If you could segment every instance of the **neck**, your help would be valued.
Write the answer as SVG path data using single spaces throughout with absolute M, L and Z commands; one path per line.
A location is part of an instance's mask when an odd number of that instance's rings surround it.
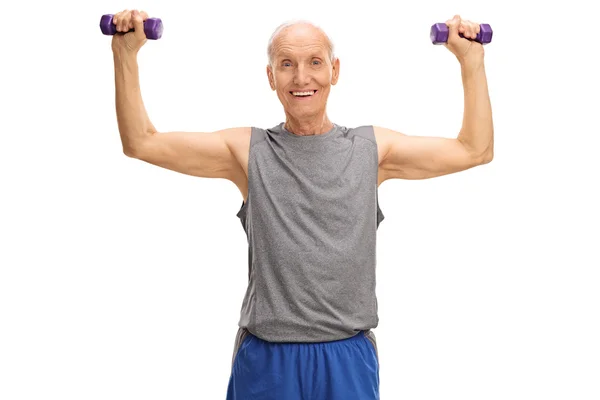
M 284 125 L 285 129 L 294 134 L 301 136 L 307 136 L 323 134 L 329 131 L 333 128 L 333 124 L 328 118 L 326 114 L 319 117 L 308 119 L 300 119 L 287 115 L 286 121 Z

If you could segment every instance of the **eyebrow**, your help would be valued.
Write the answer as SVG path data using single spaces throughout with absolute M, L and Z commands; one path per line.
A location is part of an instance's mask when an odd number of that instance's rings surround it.
M 293 58 L 293 55 L 289 53 L 284 53 L 276 57 L 279 59 Z M 312 58 L 324 58 L 321 54 L 317 53 L 314 53 L 309 56 Z

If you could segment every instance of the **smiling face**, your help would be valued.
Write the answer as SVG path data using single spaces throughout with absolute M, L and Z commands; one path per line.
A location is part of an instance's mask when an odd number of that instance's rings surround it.
M 320 118 L 324 116 L 326 111 L 326 105 L 331 86 L 337 83 L 339 72 L 339 61 L 336 57 L 332 64 L 330 50 L 330 42 L 324 33 L 319 29 L 309 24 L 301 23 L 284 28 L 274 39 L 271 50 L 271 63 L 267 67 L 267 73 L 272 90 L 276 91 L 286 114 L 289 118 L 301 121 Z

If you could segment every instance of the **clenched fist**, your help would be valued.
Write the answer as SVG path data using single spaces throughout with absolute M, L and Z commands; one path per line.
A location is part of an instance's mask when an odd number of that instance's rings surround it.
M 144 11 L 132 10 L 124 10 L 114 15 L 112 23 L 117 26 L 116 27 L 117 32 L 121 32 L 114 35 L 112 39 L 112 46 L 113 52 L 116 52 L 135 55 L 147 41 L 144 31 L 144 21 L 149 18 L 148 14 Z M 133 28 L 134 32 L 128 32 Z
M 483 45 L 470 39 L 474 39 L 480 31 L 480 27 L 478 23 L 473 22 L 466 20 L 462 20 L 459 15 L 455 15 L 453 18 L 445 22 L 449 29 L 448 41 L 443 45 L 450 50 L 457 58 L 461 64 L 466 67 L 475 67 L 483 64 L 484 52 Z M 463 34 L 464 38 L 460 37 L 458 33 Z

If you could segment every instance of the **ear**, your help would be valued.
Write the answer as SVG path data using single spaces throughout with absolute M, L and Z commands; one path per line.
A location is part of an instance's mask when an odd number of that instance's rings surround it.
M 334 85 L 337 83 L 339 76 L 340 67 L 340 63 L 339 58 L 335 57 L 337 58 L 334 61 L 332 71 L 332 79 L 331 84 Z
M 268 64 L 266 68 L 266 70 L 270 86 L 273 91 L 275 90 L 274 76 L 273 75 L 271 66 Z

